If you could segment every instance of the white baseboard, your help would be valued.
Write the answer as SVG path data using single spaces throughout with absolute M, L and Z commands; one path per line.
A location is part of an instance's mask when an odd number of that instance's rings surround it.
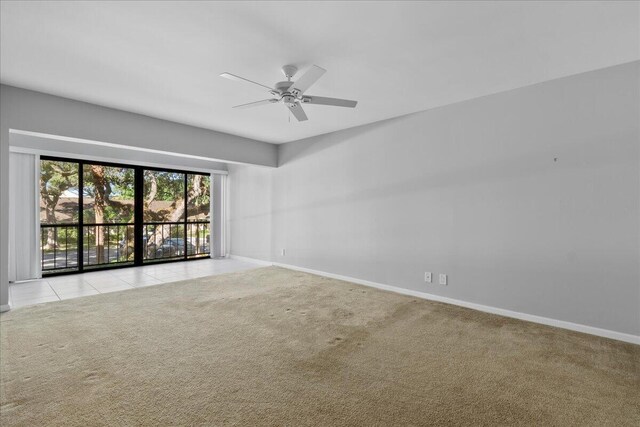
M 271 262 L 257 259 L 246 257 L 234 255 L 230 254 L 228 258 L 233 259 L 240 261 L 252 263 L 265 266 L 270 266 L 275 265 Z
M 6 305 L 0 305 L 0 313 L 3 312 L 9 311 L 10 309 L 10 305 L 8 304 L 4 304 Z
M 560 320 L 489 306 L 474 303 L 394 286 L 374 282 L 370 281 L 311 269 L 288 264 L 258 260 L 250 258 L 231 255 L 232 258 L 262 265 L 272 265 L 294 270 L 345 281 L 384 290 L 429 300 L 441 302 L 489 313 L 517 319 L 584 333 L 640 345 L 640 336 L 613 331 L 566 321 Z

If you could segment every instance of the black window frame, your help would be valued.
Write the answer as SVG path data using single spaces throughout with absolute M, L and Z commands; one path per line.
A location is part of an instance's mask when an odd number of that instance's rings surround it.
M 44 160 L 74 163 L 78 164 L 78 222 L 66 224 L 40 224 L 40 240 L 42 244 L 42 229 L 48 227 L 77 227 L 77 267 L 67 267 L 55 269 L 42 269 L 42 275 L 48 277 L 127 268 L 149 265 L 154 265 L 188 261 L 195 261 L 211 257 L 214 243 L 211 239 L 214 235 L 212 230 L 213 218 L 209 216 L 209 221 L 188 221 L 188 214 L 187 187 L 189 175 L 199 175 L 209 177 L 211 183 L 214 174 L 204 172 L 138 165 L 132 164 L 44 155 L 40 155 L 40 161 Z M 84 264 L 84 226 L 84 203 L 83 199 L 84 179 L 84 168 L 86 164 L 122 168 L 134 169 L 134 214 L 133 223 L 125 224 L 134 227 L 134 262 L 120 262 L 89 265 Z M 175 222 L 166 222 L 162 224 L 178 224 L 183 226 L 184 230 L 182 238 L 184 239 L 184 255 L 177 257 L 144 259 L 143 233 L 145 224 L 156 223 L 152 221 L 144 222 L 144 174 L 145 170 L 160 172 L 184 174 L 184 198 L 185 207 L 183 220 Z M 189 255 L 187 230 L 189 224 L 209 224 L 209 251 L 201 254 Z M 107 226 L 123 226 L 125 223 L 103 223 Z M 210 213 L 212 203 L 214 203 L 213 195 L 210 183 Z M 41 266 L 44 266 L 44 253 L 41 253 Z

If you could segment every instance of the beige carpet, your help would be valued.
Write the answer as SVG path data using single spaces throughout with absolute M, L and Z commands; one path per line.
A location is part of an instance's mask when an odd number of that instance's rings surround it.
M 183 425 L 324 425 L 587 425 L 640 426 L 640 347 L 386 292 L 280 268 L 270 267 L 242 272 L 22 308 L 1 315 L 1 426 L 51 425 L 82 426 Z

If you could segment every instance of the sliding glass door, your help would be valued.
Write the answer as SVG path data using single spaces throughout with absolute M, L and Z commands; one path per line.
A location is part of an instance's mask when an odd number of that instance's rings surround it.
M 41 161 L 40 204 L 42 266 L 43 274 L 64 273 L 134 265 L 208 257 L 210 253 L 210 234 L 211 180 L 209 175 L 182 171 L 153 169 L 135 166 L 43 157 Z
M 145 199 L 143 233 L 144 261 L 151 261 L 184 257 L 185 244 L 184 240 L 185 196 L 185 174 L 165 171 L 144 170 L 144 195 Z
M 169 259 L 191 258 L 209 254 L 210 194 L 210 179 L 209 175 L 181 173 L 158 170 L 144 170 L 143 256 L 145 262 L 150 262 Z
M 187 205 L 186 228 L 187 240 L 190 244 L 187 249 L 187 256 L 191 258 L 200 256 L 210 253 L 210 228 L 211 196 L 210 192 L 211 184 L 211 179 L 209 175 L 193 174 L 187 174 Z
M 42 159 L 40 166 L 40 228 L 41 264 L 43 272 L 56 272 L 77 271 L 79 267 L 79 256 L 78 245 L 80 241 L 79 224 L 80 201 L 79 181 L 79 166 L 78 162 L 50 160 Z
M 135 171 L 132 167 L 113 166 L 91 163 L 83 163 L 83 204 L 82 209 L 83 227 L 83 266 L 87 268 L 118 264 L 134 264 L 134 232 L 135 190 L 134 182 Z

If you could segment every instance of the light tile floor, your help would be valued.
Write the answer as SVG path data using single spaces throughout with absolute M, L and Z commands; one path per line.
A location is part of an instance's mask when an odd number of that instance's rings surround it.
M 131 289 L 147 286 L 159 285 L 170 282 L 256 268 L 261 265 L 232 259 L 206 259 L 202 260 L 152 265 L 71 275 L 50 277 L 44 279 L 11 284 L 9 288 L 9 300 L 11 308 L 15 308 L 40 303 L 69 299 L 78 297 Z

